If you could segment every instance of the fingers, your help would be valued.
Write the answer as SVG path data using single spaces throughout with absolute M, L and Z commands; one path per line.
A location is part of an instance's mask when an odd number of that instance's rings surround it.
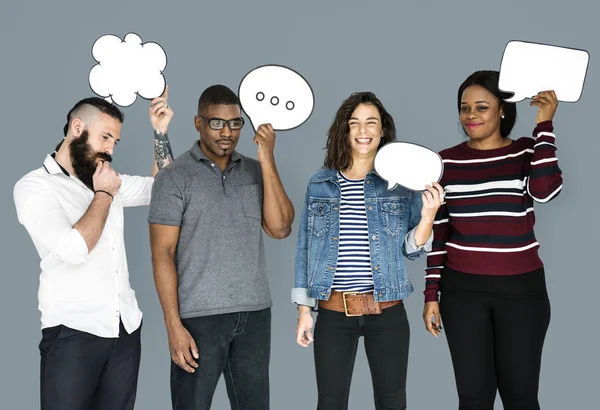
M 558 100 L 556 94 L 552 89 L 548 91 L 544 91 L 540 92 L 534 96 L 532 98 L 530 105 L 534 105 L 540 107 L 547 104 L 553 106 L 558 105 Z
M 191 338 L 190 343 L 190 349 L 194 358 L 197 359 L 199 358 L 199 353 L 198 348 L 193 338 Z
M 433 336 L 437 338 L 441 332 L 441 320 L 439 312 L 439 304 L 436 302 L 430 302 L 425 305 L 423 314 L 423 318 L 426 330 L 432 334 Z
M 163 113 L 170 109 L 167 105 L 166 101 L 158 101 L 157 103 L 150 107 L 150 114 L 155 116 L 160 114 L 161 110 Z
M 175 363 L 184 370 L 192 374 L 198 366 L 197 362 L 193 359 L 198 359 L 199 357 L 198 349 L 193 339 L 190 335 L 190 340 L 186 343 L 183 344 L 172 353 L 172 358 Z
M 257 128 L 256 135 L 259 135 L 264 138 L 274 137 L 275 133 L 273 128 L 271 124 L 262 124 Z
M 178 366 L 184 370 L 189 373 L 194 373 L 195 369 L 188 364 L 187 360 L 182 352 L 180 352 L 175 355 L 172 355 L 172 359 Z
M 434 181 L 433 185 L 426 185 L 426 190 L 423 194 L 423 203 L 431 206 L 440 207 L 444 199 L 444 190 L 442 186 L 438 183 Z
M 312 318 L 308 317 L 306 318 L 301 318 L 297 326 L 296 331 L 296 341 L 300 346 L 304 347 L 308 347 L 310 343 L 314 341 L 313 334 L 313 322 Z
M 426 190 L 422 195 L 423 204 L 430 206 L 435 202 L 433 194 L 428 190 Z
M 433 182 L 432 185 L 434 189 L 438 192 L 438 196 L 443 196 L 445 192 L 444 188 L 437 182 Z
M 99 161 L 96 167 L 96 169 L 93 176 L 98 176 L 101 172 L 103 168 L 104 161 Z

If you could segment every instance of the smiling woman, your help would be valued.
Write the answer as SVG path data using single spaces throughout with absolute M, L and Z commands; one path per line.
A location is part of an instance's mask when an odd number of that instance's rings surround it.
M 426 329 L 436 337 L 440 332 L 432 323 L 439 325 L 443 318 L 453 363 L 461 408 L 492 408 L 498 387 L 505 408 L 540 409 L 537 398 L 542 349 L 550 317 L 550 307 L 546 289 L 544 266 L 538 255 L 539 245 L 533 231 L 535 221 L 533 202 L 547 202 L 557 196 L 562 187 L 561 171 L 558 167 L 552 121 L 558 103 L 554 91 L 539 92 L 530 103 L 538 108 L 534 138 L 525 137 L 513 140 L 508 137 L 516 121 L 516 105 L 502 100 L 509 97 L 498 90 L 498 71 L 478 71 L 467 78 L 458 91 L 459 118 L 469 140 L 439 153 L 444 160 L 444 174 L 440 182 L 446 190 L 446 200 L 437 213 L 434 231 L 435 239 L 427 260 L 424 318 Z M 438 291 L 442 297 L 438 304 Z
M 373 92 L 354 93 L 342 103 L 329 130 L 325 167 L 313 174 L 309 181 L 300 224 L 295 263 L 295 287 L 292 291 L 292 301 L 298 305 L 297 343 L 306 348 L 313 340 L 312 308 L 320 307 L 315 329 L 314 348 L 318 390 L 318 409 L 348 408 L 349 387 L 358 340 L 363 335 L 371 372 L 377 408 L 406 409 L 406 379 L 409 343 L 409 327 L 403 300 L 412 293 L 413 287 L 405 272 L 404 255 L 413 260 L 431 248 L 433 219 L 440 202 L 441 187 L 435 183 L 422 196 L 401 186 L 388 191 L 387 184 L 373 169 L 376 153 L 384 144 L 395 140 L 396 131 L 393 119 Z

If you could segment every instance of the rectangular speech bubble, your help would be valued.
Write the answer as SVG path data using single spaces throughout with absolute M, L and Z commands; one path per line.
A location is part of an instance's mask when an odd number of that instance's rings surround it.
M 589 53 L 583 50 L 521 41 L 510 41 L 505 48 L 501 64 L 498 87 L 502 91 L 515 94 L 510 98 L 504 100 L 508 102 L 518 102 L 531 97 L 542 91 L 554 90 L 559 101 L 568 102 L 577 102 L 581 96 L 589 62 Z

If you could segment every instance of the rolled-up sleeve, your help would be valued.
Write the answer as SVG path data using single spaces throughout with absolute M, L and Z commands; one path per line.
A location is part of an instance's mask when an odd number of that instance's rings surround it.
M 426 242 L 426 243 L 420 246 L 416 246 L 415 232 L 417 228 L 416 227 L 409 231 L 406 236 L 404 243 L 406 254 L 410 254 L 422 251 L 427 252 L 431 252 L 432 244 L 434 236 L 433 231 L 431 232 L 430 236 Z
M 121 198 L 124 207 L 132 207 L 149 205 L 151 199 L 152 189 L 154 181 L 154 177 L 129 176 L 131 175 L 120 174 L 120 176 L 122 183 L 119 189 L 118 194 Z
M 27 179 L 23 178 L 15 185 L 13 193 L 18 219 L 28 232 L 42 259 L 49 254 L 51 254 L 62 261 L 69 264 L 80 264 L 84 262 L 89 254 L 86 242 L 78 230 L 74 228 L 65 211 L 59 203 L 55 193 L 51 188 L 41 181 L 37 181 L 32 178 Z

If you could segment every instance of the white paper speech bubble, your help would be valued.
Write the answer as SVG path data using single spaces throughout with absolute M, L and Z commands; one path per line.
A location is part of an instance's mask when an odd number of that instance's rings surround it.
M 405 142 L 394 141 L 386 144 L 380 149 L 376 155 L 374 162 L 374 166 L 376 173 L 388 182 L 388 190 L 393 189 L 397 184 L 414 191 L 425 191 L 425 185 L 434 182 L 439 182 L 443 173 L 443 162 L 440 156 L 434 151 L 421 145 Z
M 273 126 L 274 130 L 288 130 L 298 127 L 308 119 L 312 113 L 314 105 L 314 94 L 308 82 L 297 72 L 289 68 L 278 65 L 265 65 L 256 68 L 249 72 L 241 81 L 238 93 L 243 110 L 248 115 L 255 130 L 262 124 L 269 123 Z
M 511 102 L 518 102 L 531 97 L 542 91 L 554 90 L 559 101 L 568 102 L 577 102 L 581 95 L 588 67 L 589 55 L 587 51 L 569 48 L 518 41 L 510 41 L 505 48 L 501 64 L 498 89 L 515 95 L 504 101 Z
M 105 35 L 96 40 L 92 48 L 92 55 L 98 63 L 91 70 L 89 76 L 90 86 L 95 93 L 120 106 L 128 106 L 134 103 L 138 95 L 146 99 L 153 99 L 163 94 L 166 84 L 165 79 L 162 73 L 167 65 L 167 60 L 165 52 L 159 44 L 152 42 L 142 43 L 142 39 L 136 33 L 128 33 L 122 41 L 119 37 L 112 35 Z

